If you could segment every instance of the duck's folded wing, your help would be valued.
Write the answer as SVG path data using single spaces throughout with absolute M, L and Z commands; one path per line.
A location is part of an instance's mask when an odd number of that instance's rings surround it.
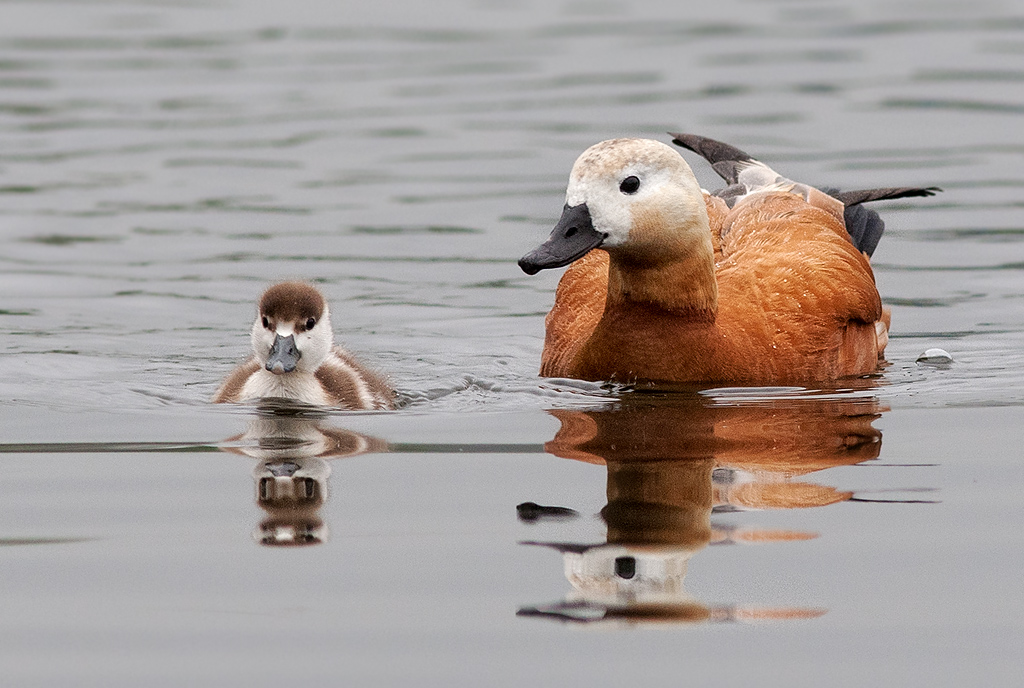
M 792 194 L 765 195 L 740 208 L 729 235 L 729 251 L 718 272 L 720 302 L 718 323 L 738 365 L 771 350 L 776 369 L 773 374 L 777 379 L 834 379 L 873 372 L 885 349 L 886 329 L 881 303 L 867 257 L 849 241 L 840 222 L 833 215 L 807 204 Z
M 756 278 L 767 313 L 797 318 L 814 317 L 838 322 L 852 320 L 871 324 L 881 317 L 881 304 L 870 265 L 867 259 L 849 240 L 842 224 L 833 214 L 809 204 L 799 196 L 787 193 L 753 195 L 732 210 L 726 221 L 728 232 L 723 234 L 723 249 L 735 272 Z M 721 307 L 730 301 L 724 294 L 720 298 Z M 720 290 L 725 275 L 719 275 Z

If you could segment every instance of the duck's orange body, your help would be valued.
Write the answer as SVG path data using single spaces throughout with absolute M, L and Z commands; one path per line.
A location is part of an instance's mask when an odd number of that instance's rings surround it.
M 640 152 L 648 157 L 646 167 L 614 160 L 599 172 L 577 169 L 587 161 L 583 155 L 574 170 L 569 192 L 583 197 L 582 206 L 621 202 L 614 190 L 630 195 L 628 212 L 591 210 L 596 246 L 571 265 L 558 285 L 554 305 L 547 317 L 541 376 L 632 382 L 638 380 L 756 385 L 808 383 L 876 372 L 888 340 L 888 311 L 882 307 L 867 255 L 854 245 L 843 222 L 843 203 L 816 190 L 789 182 L 742 195 L 730 209 L 722 198 L 698 191 L 685 179 L 650 190 L 646 199 L 621 177 L 657 180 L 659 165 L 674 166 L 644 142 Z M 674 206 L 679 193 L 688 193 L 692 199 L 685 216 Z M 636 148 L 635 140 L 620 140 L 599 146 Z M 582 224 L 577 220 L 566 234 L 578 242 Z M 552 266 L 530 262 L 538 252 L 524 258 L 524 269 Z M 609 192 L 599 174 L 612 179 Z M 613 223 L 628 225 L 623 232 Z
M 717 309 L 688 310 L 684 301 L 677 310 L 633 299 L 620 289 L 609 293 L 609 271 L 629 271 L 632 267 L 610 259 L 606 251 L 596 249 L 574 263 L 559 282 L 555 304 L 548 316 L 540 375 L 597 380 L 664 380 L 682 382 L 724 382 L 757 385 L 829 380 L 876 371 L 887 341 L 887 326 L 869 262 L 851 243 L 840 220 L 791 193 L 758 195 L 729 211 L 719 199 L 708 196 L 709 215 L 730 228 L 715 254 L 714 279 L 718 290 Z M 671 282 L 665 273 L 686 269 L 671 263 L 643 279 Z

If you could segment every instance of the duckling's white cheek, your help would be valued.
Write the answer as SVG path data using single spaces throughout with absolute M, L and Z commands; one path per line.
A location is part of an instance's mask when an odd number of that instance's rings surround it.
M 296 336 L 298 348 L 302 354 L 299 363 L 300 368 L 309 372 L 314 372 L 323 362 L 330 353 L 331 341 L 329 337 L 325 338 L 319 330 L 320 324 L 316 328 Z
M 250 339 L 252 348 L 258 360 L 265 363 L 269 353 L 273 339 L 273 334 L 271 333 L 262 326 L 261 322 L 258 318 L 253 326 Z

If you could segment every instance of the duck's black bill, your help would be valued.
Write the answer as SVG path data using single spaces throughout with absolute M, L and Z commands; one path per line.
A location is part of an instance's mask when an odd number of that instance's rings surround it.
M 606 238 L 605 234 L 598 232 L 594 229 L 588 206 L 584 203 L 571 207 L 566 205 L 559 220 L 547 241 L 520 259 L 518 263 L 522 270 L 528 274 L 533 275 L 543 269 L 563 267 L 580 258 L 594 248 L 598 247 Z
M 295 370 L 301 354 L 296 347 L 294 335 L 283 337 L 276 335 L 266 363 L 266 370 L 278 374 L 289 373 Z

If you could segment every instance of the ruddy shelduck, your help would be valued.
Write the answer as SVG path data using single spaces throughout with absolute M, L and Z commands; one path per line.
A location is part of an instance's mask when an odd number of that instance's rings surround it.
M 703 155 L 730 185 L 713 195 L 701 189 L 685 160 L 670 146 L 648 139 L 615 139 L 596 144 L 582 154 L 572 168 L 563 212 L 549 239 L 518 262 L 527 274 L 572 263 L 557 287 L 554 306 L 546 318 L 546 335 L 540 372 L 543 376 L 633 382 L 638 380 L 756 385 L 797 384 L 875 373 L 887 344 L 889 316 L 880 299 L 868 258 L 885 227 L 877 214 L 859 205 L 868 200 L 931 195 L 939 189 L 897 188 L 831 193 L 788 180 L 740 150 L 703 137 L 675 133 L 673 142 Z
M 214 396 L 213 402 L 240 402 L 271 398 L 285 398 L 309 404 L 339 407 L 352 410 L 389 409 L 394 407 L 394 393 L 384 378 L 364 368 L 345 350 L 334 345 L 328 305 L 320 292 L 312 285 L 301 282 L 283 282 L 266 289 L 259 302 L 257 315 L 251 331 L 253 356 L 231 373 Z

